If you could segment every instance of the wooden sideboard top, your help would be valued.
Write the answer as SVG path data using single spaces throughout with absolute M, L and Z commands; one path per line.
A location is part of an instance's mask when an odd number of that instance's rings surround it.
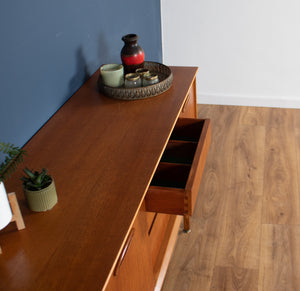
M 45 290 L 51 289 L 64 290 L 75 290 L 79 289 L 94 290 L 102 288 L 112 271 L 123 243 L 141 204 L 170 134 L 186 98 L 197 71 L 197 67 L 171 67 L 174 78 L 172 87 L 166 92 L 158 96 L 142 100 L 132 101 L 125 101 L 110 99 L 100 94 L 97 89 L 98 71 L 75 93 L 24 147 L 27 152 L 27 157 L 14 175 L 5 184 L 7 192 L 16 192 L 27 228 L 18 232 L 12 223 L 0 232 L 0 243 L 3 252 L 0 256 L 0 289 Z M 58 203 L 52 210 L 42 213 L 34 213 L 27 209 L 19 178 L 23 175 L 21 169 L 26 166 L 35 169 L 47 168 L 49 172 L 54 178 L 58 195 Z

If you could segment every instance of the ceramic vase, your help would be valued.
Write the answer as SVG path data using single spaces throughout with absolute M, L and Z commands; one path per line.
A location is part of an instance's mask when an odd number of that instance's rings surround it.
M 143 68 L 145 56 L 144 51 L 141 46 L 137 43 L 139 37 L 135 34 L 128 34 L 122 37 L 123 42 L 124 40 L 124 45 L 121 51 L 121 57 L 122 63 L 124 67 L 125 74 L 130 73 L 134 73 L 136 69 L 141 68 Z
M 5 226 L 9 224 L 12 218 L 12 214 L 8 199 L 8 197 L 3 182 L 0 182 L 0 229 L 3 229 Z

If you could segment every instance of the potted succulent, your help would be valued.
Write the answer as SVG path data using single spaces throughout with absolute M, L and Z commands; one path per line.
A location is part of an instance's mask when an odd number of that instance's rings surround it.
M 0 229 L 4 228 L 11 220 L 12 214 L 8 200 L 7 194 L 4 185 L 4 180 L 14 173 L 17 167 L 23 160 L 23 156 L 25 155 L 25 151 L 17 147 L 10 143 L 0 142 L 0 151 L 3 155 L 3 162 L 0 163 L 0 210 L 1 208 L 0 215 Z
M 26 175 L 22 177 L 24 194 L 28 203 L 29 208 L 33 211 L 38 211 L 36 212 L 44 211 L 48 210 L 53 208 L 53 207 L 57 202 L 57 195 L 55 186 L 54 181 L 51 176 L 47 174 L 47 171 L 44 167 L 41 172 L 37 171 L 32 171 L 27 168 L 23 169 L 23 170 Z

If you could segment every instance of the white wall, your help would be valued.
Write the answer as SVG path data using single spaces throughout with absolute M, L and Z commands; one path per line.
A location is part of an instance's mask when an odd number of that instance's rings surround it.
M 163 53 L 163 62 L 168 65 L 198 66 L 197 85 L 198 103 L 243 105 L 300 108 L 300 0 L 184 0 L 161 0 Z

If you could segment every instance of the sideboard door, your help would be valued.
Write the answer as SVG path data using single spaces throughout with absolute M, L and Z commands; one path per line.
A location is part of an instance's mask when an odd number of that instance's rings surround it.
M 154 291 L 154 279 L 152 261 L 149 243 L 147 220 L 147 212 L 140 210 L 130 231 L 126 240 L 123 248 L 119 257 L 113 274 L 112 274 L 107 286 L 106 291 L 138 290 L 149 291 Z

